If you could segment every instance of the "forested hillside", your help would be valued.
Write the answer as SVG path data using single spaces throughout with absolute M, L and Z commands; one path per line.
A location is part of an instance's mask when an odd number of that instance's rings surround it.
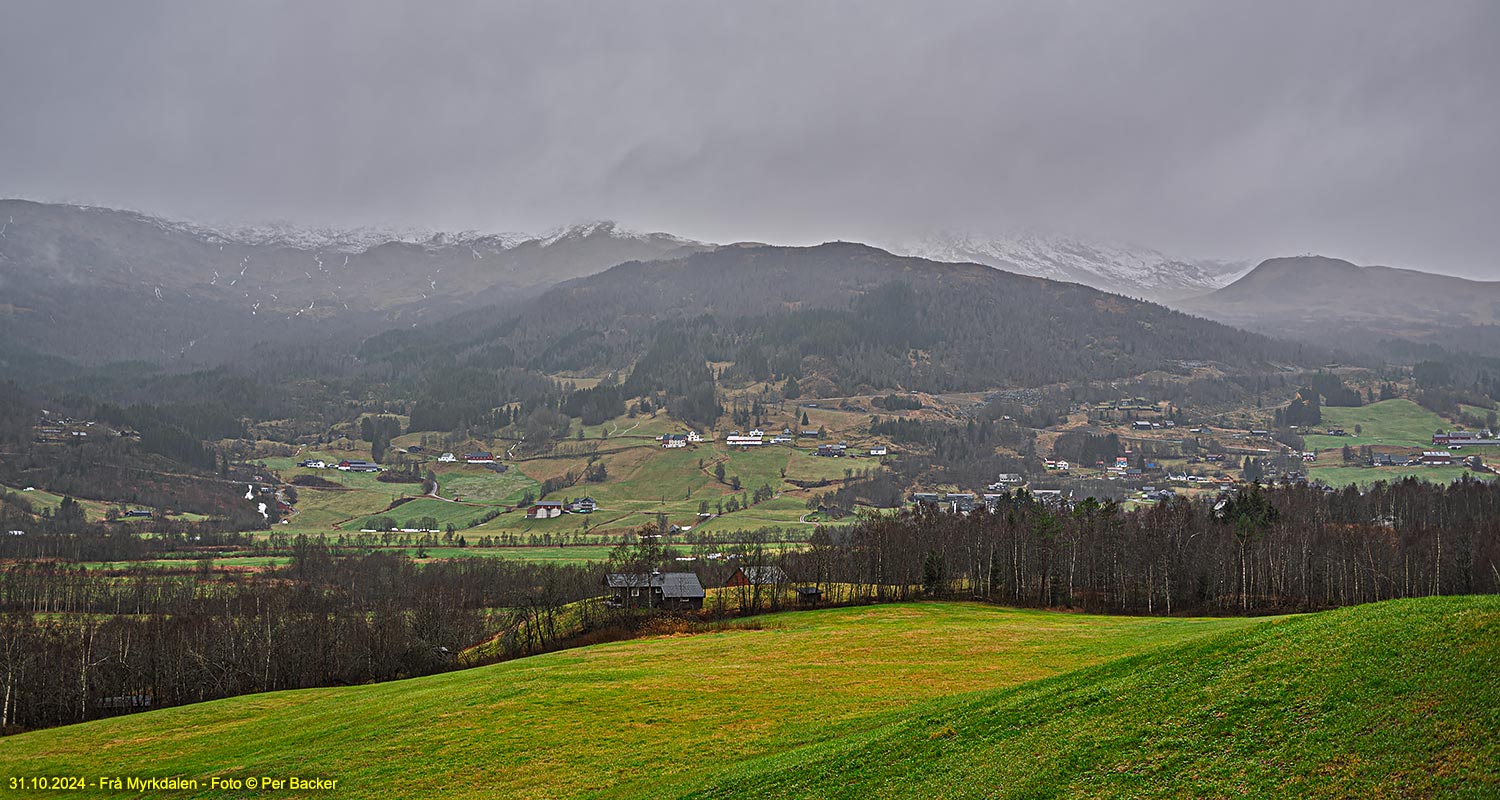
M 737 385 L 794 378 L 800 394 L 830 396 L 901 389 L 942 392 L 1122 377 L 1153 369 L 1180 369 L 1185 362 L 1216 362 L 1230 369 L 1257 369 L 1316 360 L 1317 351 L 1245 333 L 1161 307 L 1069 284 L 1011 274 L 974 264 L 946 264 L 897 256 L 859 244 L 835 243 L 806 248 L 735 246 L 675 259 L 630 263 L 557 287 L 515 311 L 385 334 L 367 342 L 360 355 L 404 369 L 452 360 L 455 365 L 626 374 L 632 369 L 650 374 L 650 380 L 632 376 L 631 391 L 653 390 L 682 399 L 711 380 Z M 706 362 L 729 364 L 716 377 L 691 365 Z

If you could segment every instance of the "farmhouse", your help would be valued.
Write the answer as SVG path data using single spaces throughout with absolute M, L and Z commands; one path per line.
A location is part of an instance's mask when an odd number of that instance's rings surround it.
M 886 445 L 877 445 L 869 449 L 869 455 L 874 456 L 885 456 L 889 453 Z
M 760 431 L 752 431 L 752 435 L 744 435 L 734 432 L 726 436 L 726 444 L 730 446 L 758 446 L 764 443 L 764 434 Z
M 686 447 L 688 443 L 688 437 L 684 434 L 664 434 L 661 438 L 663 448 L 668 449 L 682 448 Z
M 971 493 L 946 493 L 943 498 L 943 502 L 949 506 L 954 513 L 967 513 L 971 512 L 975 509 L 976 496 Z
M 470 464 L 494 464 L 496 460 L 492 453 L 485 451 L 477 451 L 479 452 L 465 453 L 464 460 Z
M 1496 447 L 1500 447 L 1500 439 L 1492 438 L 1483 438 L 1459 436 L 1455 436 L 1446 440 L 1445 446 L 1450 448 L 1479 447 L 1489 446 Z
M 846 455 L 847 446 L 842 444 L 823 444 L 818 446 L 815 453 L 816 456 L 837 458 Z
M 1022 475 L 1014 473 L 1002 473 L 997 476 L 997 481 L 986 488 L 996 491 L 1000 491 L 1007 487 L 1018 486 L 1025 482 Z
M 612 591 L 611 605 L 624 608 L 702 609 L 705 593 L 695 573 L 666 573 L 654 572 L 649 574 L 609 573 L 606 577 L 606 583 Z
M 549 519 L 559 517 L 563 514 L 564 507 L 563 503 L 559 501 L 538 501 L 527 510 L 526 515 L 526 519 Z
M 453 463 L 457 460 L 454 454 L 450 452 L 442 453 L 437 460 L 442 463 Z
M 738 568 L 725 583 L 725 587 L 741 587 L 755 585 L 767 585 L 783 583 L 787 581 L 787 575 L 780 567 L 772 566 L 747 566 Z
M 320 459 L 309 459 L 298 463 L 298 467 L 317 469 L 322 469 L 326 468 L 326 462 Z
M 572 500 L 567 504 L 566 508 L 569 513 L 580 514 L 589 514 L 594 512 L 597 508 L 596 502 L 590 497 L 585 497 Z

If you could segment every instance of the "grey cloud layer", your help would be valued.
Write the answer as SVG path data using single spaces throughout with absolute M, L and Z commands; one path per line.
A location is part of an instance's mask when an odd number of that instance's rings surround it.
M 1483 2 L 709 3 L 387 3 L 7 3 L 0 12 L 0 194 L 124 206 L 206 220 L 533 229 L 594 216 L 716 240 L 886 239 L 941 229 L 1000 231 L 1031 227 L 1137 241 L 1186 253 L 1254 258 L 1318 251 L 1360 260 L 1500 279 L 1500 47 L 1500 4 Z

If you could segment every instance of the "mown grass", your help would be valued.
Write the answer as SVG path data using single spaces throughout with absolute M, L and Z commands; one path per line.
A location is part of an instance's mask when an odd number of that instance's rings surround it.
M 1493 479 L 1495 475 L 1491 473 L 1477 473 L 1463 466 L 1411 467 L 1404 468 L 1386 467 L 1375 468 L 1351 466 L 1332 467 L 1314 466 L 1308 470 L 1308 478 L 1323 480 L 1330 486 L 1343 487 L 1354 484 L 1364 487 L 1378 481 L 1393 483 L 1408 477 L 1413 477 L 1433 483 L 1450 483 L 1466 475 L 1483 480 Z
M 972 604 L 927 603 L 792 613 L 764 618 L 765 629 L 629 641 L 549 654 L 472 670 L 379 685 L 262 694 L 24 734 L 4 740 L 0 753 L 0 775 L 252 775 L 289 773 L 339 778 L 340 797 L 572 797 L 596 792 L 616 796 L 660 796 L 686 790 L 734 762 L 861 733 L 882 714 L 953 694 L 1013 686 L 1216 632 L 1255 630 L 1263 620 L 1124 618 L 1010 610 Z M 206 791 L 173 796 L 212 796 Z
M 741 764 L 714 778 L 692 797 L 746 797 L 1428 797 L 1493 798 L 1500 792 L 1500 596 L 1396 601 L 1277 621 L 1007 689 L 933 702 L 896 713 L 854 735 Z
M 563 564 L 578 564 L 607 561 L 614 546 L 606 545 L 577 545 L 568 547 L 548 546 L 528 546 L 483 548 L 442 546 L 424 549 L 429 559 L 480 557 Z M 408 554 L 415 556 L 419 548 L 404 548 Z
M 4 489 L 12 492 L 29 503 L 33 511 L 38 513 L 45 509 L 55 512 L 60 506 L 64 496 L 36 488 L 31 491 L 24 491 L 25 487 L 0 486 Z M 107 511 L 112 504 L 74 497 L 85 513 L 86 520 L 99 521 L 105 519 Z M 143 508 L 138 505 L 127 505 L 128 508 Z M 199 515 L 191 515 L 195 518 Z
M 1341 426 L 1349 434 L 1340 438 L 1317 434 L 1304 437 L 1308 449 L 1318 450 L 1341 448 L 1346 445 L 1357 448 L 1362 445 L 1383 445 L 1431 449 L 1431 436 L 1435 431 L 1448 429 L 1452 425 L 1442 417 L 1407 399 L 1393 399 L 1358 407 L 1322 407 L 1322 421 L 1317 427 L 1318 431 Z M 1359 436 L 1354 433 L 1356 424 L 1362 428 Z
M 539 483 L 515 468 L 501 474 L 482 467 L 463 467 L 437 473 L 441 496 L 448 498 L 460 498 L 465 502 L 498 505 L 515 505 L 527 491 L 536 492 Z
M 174 570 L 195 569 L 202 559 L 192 558 L 179 558 L 177 559 L 148 559 L 133 561 L 70 562 L 70 565 L 102 570 L 119 570 L 137 567 L 165 568 Z M 291 563 L 291 556 L 217 556 L 210 559 L 214 569 L 229 568 L 253 568 L 281 566 Z
M 361 530 L 372 526 L 378 517 L 385 517 L 397 523 L 397 527 L 411 527 L 420 518 L 429 516 L 435 519 L 439 528 L 444 528 L 450 524 L 461 530 L 476 522 L 493 507 L 475 506 L 427 497 L 420 497 L 401 504 L 392 509 L 356 519 L 340 526 L 346 530 Z

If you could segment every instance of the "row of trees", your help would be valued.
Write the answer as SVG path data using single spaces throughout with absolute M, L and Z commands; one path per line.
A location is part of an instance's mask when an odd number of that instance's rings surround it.
M 1411 480 L 1331 493 L 1315 487 L 1248 488 L 1213 500 L 1178 499 L 1135 512 L 1088 498 L 1070 509 L 1042 503 L 1022 492 L 1005 497 L 994 512 L 881 515 L 815 533 L 808 548 L 761 548 L 738 563 L 781 565 L 788 584 L 820 586 L 836 602 L 869 602 L 927 597 L 977 598 L 1012 605 L 1145 614 L 1247 614 L 1310 610 L 1403 597 L 1500 591 L 1500 486 L 1470 479 L 1443 486 Z M 382 680 L 453 668 L 454 652 L 489 637 L 494 655 L 518 655 L 556 647 L 569 635 L 619 624 L 590 603 L 573 605 L 586 619 L 562 624 L 564 606 L 600 594 L 600 569 L 472 558 L 417 565 L 403 555 L 383 551 L 344 556 L 322 543 L 299 537 L 290 542 L 291 565 L 252 576 L 216 576 L 205 562 L 197 573 L 130 570 L 105 575 L 48 561 L 16 563 L 0 573 L 0 724 L 13 729 L 69 723 L 138 707 L 145 697 L 153 707 L 266 690 Z M 638 538 L 654 546 L 622 549 L 615 566 L 636 571 L 683 568 L 659 542 L 660 529 Z M 721 582 L 726 567 L 707 557 L 711 544 L 693 546 L 711 586 Z M 704 613 L 735 613 L 746 605 L 721 603 Z
M 199 575 L 137 570 L 107 575 L 44 562 L 14 565 L 0 574 L 0 730 L 14 730 L 65 724 L 117 713 L 201 701 L 252 692 L 388 680 L 455 668 L 458 652 L 497 631 L 525 630 L 510 655 L 547 648 L 561 629 L 553 623 L 565 602 L 599 593 L 596 569 L 474 558 L 418 566 L 402 555 L 378 552 L 342 559 L 321 544 L 300 540 L 292 565 L 254 577 L 215 577 L 205 568 Z
M 802 581 L 859 586 L 869 596 L 909 592 L 926 585 L 930 594 L 982 598 L 1014 605 L 1045 607 L 1064 606 L 1119 613 L 1263 613 L 1317 609 L 1403 597 L 1500 591 L 1500 486 L 1470 479 L 1441 487 L 1411 479 L 1392 485 L 1378 484 L 1364 495 L 1352 488 L 1330 494 L 1314 487 L 1250 488 L 1216 501 L 1178 499 L 1133 513 L 1088 498 L 1067 512 L 1035 502 L 1021 492 L 992 513 L 872 517 L 846 529 L 819 531 L 810 549 L 786 555 L 787 572 Z

